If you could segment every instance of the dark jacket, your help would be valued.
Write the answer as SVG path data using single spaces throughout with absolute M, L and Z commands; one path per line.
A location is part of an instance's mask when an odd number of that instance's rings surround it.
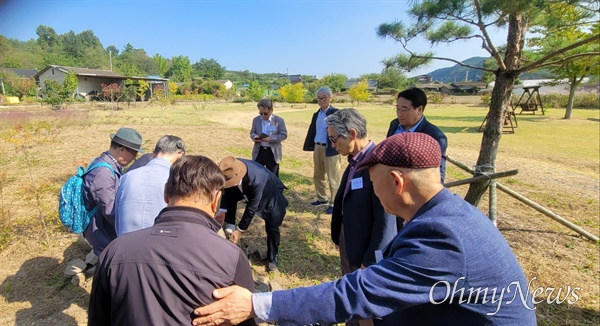
M 253 161 L 237 158 L 247 166 L 247 172 L 242 181 L 242 193 L 237 186 L 225 189 L 221 201 L 220 208 L 227 209 L 226 220 L 231 220 L 235 221 L 235 216 L 238 201 L 242 200 L 246 200 L 246 207 L 238 226 L 241 230 L 246 230 L 255 214 L 257 214 L 266 221 L 273 226 L 280 226 L 285 215 L 288 202 L 283 193 L 285 187 L 277 176 L 260 164 Z
M 446 160 L 447 138 L 443 132 L 436 126 L 428 121 L 424 116 L 423 120 L 414 132 L 418 132 L 427 134 L 434 138 L 439 144 L 441 148 L 442 155 L 442 159 L 440 169 L 441 181 L 444 182 L 445 176 Z M 392 120 L 388 131 L 386 137 L 390 137 L 395 133 L 398 128 L 399 122 L 397 118 Z
M 352 190 L 351 185 L 344 198 L 344 190 L 348 177 L 350 166 L 348 166 L 344 173 L 337 193 L 335 197 L 331 225 L 331 239 L 338 246 L 341 227 L 343 222 L 345 238 L 346 252 L 350 265 L 359 269 L 361 265 L 368 266 L 375 263 L 375 250 L 381 250 L 393 239 L 397 232 L 395 216 L 385 213 L 379 199 L 374 193 L 368 169 L 364 169 L 354 173 L 353 179 L 362 178 L 362 188 Z M 371 146 L 365 155 L 371 152 L 375 146 Z
M 99 162 L 106 162 L 114 168 L 114 174 L 109 168 L 97 168 L 93 170 L 84 177 L 83 184 L 84 201 L 87 209 L 90 210 L 98 205 L 98 210 L 92 218 L 87 228 L 84 232 L 85 237 L 92 244 L 95 255 L 99 255 L 109 243 L 117 237 L 114 225 L 115 221 L 114 206 L 117 191 L 122 173 L 122 167 L 113 160 L 109 154 L 106 152 L 91 162 L 90 166 Z
M 216 233 L 220 227 L 219 223 L 205 212 L 191 207 L 167 207 L 161 211 L 152 227 L 128 233 L 114 240 L 104 251 L 100 257 L 93 280 L 88 315 L 88 325 L 190 325 L 193 317 L 193 310 L 215 301 L 212 295 L 213 289 L 237 284 L 253 291 L 254 283 L 248 261 L 239 247 L 224 239 Z M 254 320 L 248 320 L 245 325 L 255 325 Z
M 313 115 L 307 134 L 303 147 L 303 151 L 314 151 L 315 145 L 314 139 L 316 135 L 316 122 L 320 108 Z M 330 141 L 327 136 L 327 140 L 326 155 L 327 157 L 336 155 L 340 155 L 332 146 Z M 329 116 L 339 110 L 331 105 L 326 112 L 326 116 Z

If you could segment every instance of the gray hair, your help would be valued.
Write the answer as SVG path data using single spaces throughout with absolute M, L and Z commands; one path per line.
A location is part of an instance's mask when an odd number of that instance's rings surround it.
M 262 107 L 271 110 L 273 109 L 273 104 L 271 99 L 262 99 L 257 103 L 257 107 L 259 108 Z
M 161 137 L 156 144 L 153 154 L 165 153 L 168 154 L 174 153 L 181 152 L 185 153 L 185 145 L 182 139 L 176 136 L 168 135 L 164 135 L 166 136 Z
M 332 92 L 329 86 L 323 86 L 316 91 L 316 95 L 318 96 L 320 94 L 324 94 L 328 95 L 328 97 L 332 98 L 333 96 Z
M 357 138 L 362 139 L 367 138 L 367 132 L 366 119 L 356 110 L 352 108 L 342 109 L 328 116 L 325 120 L 326 125 L 334 127 L 334 128 L 338 134 L 344 137 L 349 137 L 349 133 L 351 129 L 355 130 L 357 134 Z

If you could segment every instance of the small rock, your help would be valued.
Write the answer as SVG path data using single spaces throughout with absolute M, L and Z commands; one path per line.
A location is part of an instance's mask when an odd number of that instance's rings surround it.
M 96 256 L 92 249 L 87 255 L 85 261 L 86 264 L 91 265 L 96 265 L 96 264 L 98 260 L 98 256 Z
M 77 273 L 79 274 L 75 274 L 71 279 L 71 283 L 76 286 L 78 286 L 84 283 L 85 281 L 85 275 L 82 273 Z
M 259 282 L 266 283 L 264 284 L 269 284 L 270 280 L 269 281 L 269 277 L 263 275 L 259 275 L 256 280 Z
M 65 273 L 66 276 L 72 276 L 82 272 L 82 271 L 86 269 L 87 265 L 87 264 L 80 259 L 76 258 L 68 262 L 64 273 Z
M 256 292 L 269 292 L 269 285 L 262 282 L 255 281 L 255 287 L 254 285 Z

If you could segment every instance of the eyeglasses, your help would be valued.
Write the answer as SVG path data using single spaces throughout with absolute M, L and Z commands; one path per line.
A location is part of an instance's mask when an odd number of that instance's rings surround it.
M 332 143 L 336 143 L 336 142 L 340 136 L 341 138 L 342 136 L 343 135 L 339 135 L 335 137 L 329 137 L 329 139 L 331 142 Z
M 128 152 L 134 156 L 134 158 L 137 157 L 138 153 L 138 151 L 125 147 L 124 147 Z
M 330 98 L 328 97 L 317 97 L 317 100 L 320 101 L 324 101 Z
M 271 113 L 269 112 L 259 112 L 260 115 L 265 116 L 267 116 Z
M 409 112 L 411 109 L 402 109 L 396 108 L 396 112 L 399 112 L 404 114 L 405 113 Z

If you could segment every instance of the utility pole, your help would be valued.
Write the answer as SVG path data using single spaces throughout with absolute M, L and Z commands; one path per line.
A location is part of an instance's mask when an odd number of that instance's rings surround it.
M 109 55 L 110 67 L 110 71 L 113 71 L 112 62 L 112 52 L 113 51 L 109 50 Z

